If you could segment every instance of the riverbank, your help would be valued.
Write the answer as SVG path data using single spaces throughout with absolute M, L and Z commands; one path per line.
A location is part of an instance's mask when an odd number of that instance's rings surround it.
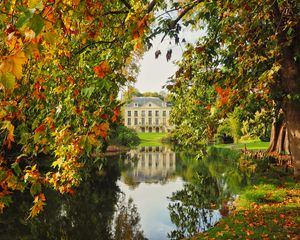
M 247 141 L 241 141 L 240 143 L 224 144 L 217 144 L 213 145 L 214 147 L 221 148 L 237 149 L 237 150 L 241 149 L 254 150 L 267 150 L 269 146 L 269 142 L 263 142 L 259 140 L 249 140 Z
M 239 197 L 235 202 L 235 209 L 231 214 L 220 221 L 217 225 L 206 232 L 196 235 L 191 239 L 257 239 L 298 239 L 300 232 L 300 183 L 295 181 L 291 172 L 286 172 L 281 168 L 273 166 L 269 166 L 265 169 L 258 169 L 258 173 L 254 177 L 254 183 L 242 191 Z

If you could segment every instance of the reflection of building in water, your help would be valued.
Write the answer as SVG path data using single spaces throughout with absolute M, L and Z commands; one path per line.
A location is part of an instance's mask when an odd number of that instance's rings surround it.
M 143 147 L 136 150 L 131 150 L 128 154 L 129 158 L 132 158 L 137 160 L 133 167 L 128 174 L 132 177 L 135 182 L 152 182 L 165 181 L 175 172 L 176 168 L 176 153 L 165 147 Z

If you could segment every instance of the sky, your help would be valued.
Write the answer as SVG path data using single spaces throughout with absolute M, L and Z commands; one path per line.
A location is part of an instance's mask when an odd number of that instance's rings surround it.
M 174 62 L 180 60 L 181 57 L 184 50 L 184 43 L 181 43 L 181 46 L 174 44 L 174 39 L 170 45 L 168 38 L 161 42 L 162 36 L 159 36 L 152 42 L 153 46 L 147 53 L 146 51 L 144 55 L 140 62 L 140 71 L 138 76 L 137 81 L 134 86 L 141 92 L 159 92 L 163 90 L 162 88 L 167 82 L 169 77 L 175 74 L 177 68 Z M 183 36 L 188 43 L 195 43 L 198 35 L 197 32 L 191 32 L 189 29 L 181 33 L 181 40 Z M 172 49 L 172 57 L 168 63 L 166 59 L 166 54 L 169 49 Z M 155 59 L 155 52 L 159 49 L 162 53 L 158 59 Z

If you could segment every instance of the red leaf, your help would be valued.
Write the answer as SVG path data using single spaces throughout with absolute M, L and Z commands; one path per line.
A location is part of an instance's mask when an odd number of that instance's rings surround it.
M 45 127 L 46 128 L 44 123 L 42 123 L 39 127 L 35 129 L 35 133 L 39 133 L 45 131 Z

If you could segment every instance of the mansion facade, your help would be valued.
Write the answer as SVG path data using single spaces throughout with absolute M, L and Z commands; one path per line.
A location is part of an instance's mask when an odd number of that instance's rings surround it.
M 171 131 L 172 127 L 169 123 L 169 117 L 171 108 L 169 104 L 163 101 L 157 97 L 134 97 L 130 103 L 125 105 L 124 114 L 125 126 L 135 129 L 138 132 L 166 132 Z

